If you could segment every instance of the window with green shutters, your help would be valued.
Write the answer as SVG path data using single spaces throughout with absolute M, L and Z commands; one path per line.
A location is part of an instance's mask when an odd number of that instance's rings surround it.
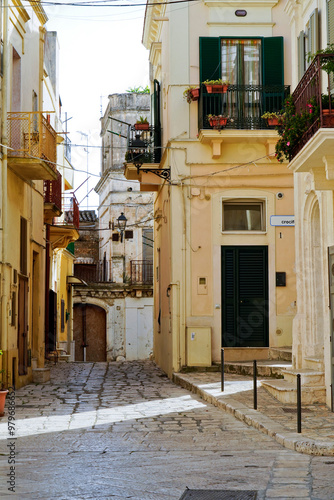
M 262 85 L 284 85 L 284 64 L 283 41 L 283 37 L 267 37 L 269 38 L 245 39 L 246 40 L 261 40 L 261 59 L 262 63 L 261 74 L 261 81 Z M 222 78 L 222 56 L 221 56 L 223 40 L 233 40 L 232 38 L 212 37 L 200 37 L 200 81 L 210 80 Z
M 265 112 L 278 112 L 282 109 L 284 100 L 289 94 L 289 87 L 284 85 L 284 42 L 283 37 L 250 37 L 246 38 L 230 37 L 200 37 L 199 41 L 200 65 L 200 81 L 202 85 L 199 106 L 199 128 L 210 128 L 209 115 L 222 115 L 228 117 L 227 128 L 246 129 L 256 129 L 267 128 L 267 122 L 261 118 Z M 229 84 L 226 94 L 210 94 L 202 83 L 207 80 L 219 80 L 217 79 L 227 80 Z

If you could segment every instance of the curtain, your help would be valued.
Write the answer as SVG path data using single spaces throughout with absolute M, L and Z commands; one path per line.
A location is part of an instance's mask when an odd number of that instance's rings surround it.
M 240 121 L 240 124 L 246 120 L 250 122 L 260 117 L 260 92 L 255 88 L 248 87 L 261 85 L 261 40 L 255 39 L 246 40 L 240 39 L 222 39 L 221 55 L 222 79 L 227 81 L 236 87 L 230 91 L 227 99 L 226 106 L 228 115 L 233 118 Z M 240 86 L 248 86 L 247 90 Z

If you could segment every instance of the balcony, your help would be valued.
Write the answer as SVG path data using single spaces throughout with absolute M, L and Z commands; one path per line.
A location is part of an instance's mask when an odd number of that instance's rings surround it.
M 57 180 L 57 175 L 56 165 L 57 157 L 56 152 L 57 134 L 50 124 L 41 112 L 11 112 L 7 115 L 8 153 L 8 164 L 15 172 L 26 180 Z
M 266 112 L 277 112 L 282 109 L 284 100 L 290 94 L 290 86 L 284 86 L 241 85 L 230 85 L 225 93 L 207 93 L 206 86 L 202 84 L 201 89 L 198 107 L 198 126 L 199 130 L 212 128 L 206 115 L 222 115 L 229 118 L 225 129 L 258 130 L 269 129 L 266 121 L 260 117 Z
M 153 261 L 138 260 L 130 261 L 131 284 L 149 285 L 153 285 Z
M 61 174 L 57 170 L 57 179 L 52 181 L 48 180 L 44 180 L 44 221 L 47 223 L 52 223 L 52 218 L 61 216 L 62 210 L 62 178 Z
M 85 264 L 79 263 L 74 265 L 74 276 L 82 280 L 87 283 L 104 283 L 112 281 L 111 276 L 111 267 L 110 262 L 105 260 L 101 260 L 96 263 L 90 264 Z
M 61 217 L 55 217 L 52 225 L 49 226 L 49 238 L 53 248 L 66 248 L 71 243 L 77 240 L 79 237 L 78 228 L 79 230 L 79 206 L 74 193 L 63 196 L 62 200 L 63 214 Z
M 141 190 L 153 191 L 157 189 L 159 183 L 156 176 L 166 179 L 168 172 L 159 168 L 162 154 L 161 151 L 161 129 L 150 125 L 147 130 L 138 130 L 133 126 L 128 126 L 127 152 L 125 158 L 127 164 L 125 168 L 125 175 L 128 180 L 139 180 L 141 183 Z M 148 185 L 147 187 L 143 181 L 143 174 L 145 174 L 145 182 L 147 179 Z
M 290 156 L 290 167 L 295 171 L 309 171 L 312 166 L 326 165 L 326 172 L 330 168 L 328 161 L 333 155 L 334 141 L 334 127 L 333 90 L 333 79 L 321 68 L 324 63 L 329 60 L 334 60 L 334 55 L 329 54 L 325 55 L 322 54 L 315 57 L 312 63 L 306 71 L 292 95 L 293 100 L 296 108 L 296 113 L 302 113 L 306 109 L 311 98 L 319 110 L 319 114 L 306 131 L 293 149 Z M 327 94 L 328 109 L 324 109 L 324 98 Z M 326 89 L 325 94 L 322 93 Z
M 143 163 L 152 163 L 159 164 L 161 159 L 161 131 L 157 127 L 149 126 L 147 130 L 136 130 L 135 126 L 131 126 L 128 131 L 127 150 L 126 160 L 132 162 L 140 161 Z

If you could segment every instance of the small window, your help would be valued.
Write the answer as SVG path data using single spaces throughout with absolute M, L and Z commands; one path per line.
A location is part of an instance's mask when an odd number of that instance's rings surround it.
M 126 230 L 125 233 L 125 239 L 133 239 L 133 230 Z
M 264 220 L 264 202 L 256 201 L 223 201 L 223 231 L 264 231 L 265 227 Z
M 112 236 L 112 241 L 116 242 L 119 241 L 119 233 L 113 233 Z

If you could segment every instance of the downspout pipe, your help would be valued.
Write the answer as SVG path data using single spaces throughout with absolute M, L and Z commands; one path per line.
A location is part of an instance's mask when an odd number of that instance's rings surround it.
M 1 348 L 6 352 L 3 368 L 9 373 L 8 345 L 8 329 L 7 306 L 9 295 L 9 287 L 10 282 L 7 278 L 7 274 L 10 269 L 7 262 L 8 248 L 7 250 L 8 238 L 7 213 L 8 213 L 7 198 L 7 148 L 8 144 L 7 129 L 7 99 L 9 71 L 9 55 L 8 32 L 8 14 L 9 10 L 7 0 L 3 0 L 3 7 L 2 11 L 3 19 L 3 70 L 1 94 L 1 103 L 2 107 L 1 120 L 1 135 L 2 151 L 1 190 L 1 221 L 0 221 L 2 233 L 1 248 L 1 258 L 2 268 L 1 273 L 2 277 L 1 310 L 2 315 L 1 324 Z

